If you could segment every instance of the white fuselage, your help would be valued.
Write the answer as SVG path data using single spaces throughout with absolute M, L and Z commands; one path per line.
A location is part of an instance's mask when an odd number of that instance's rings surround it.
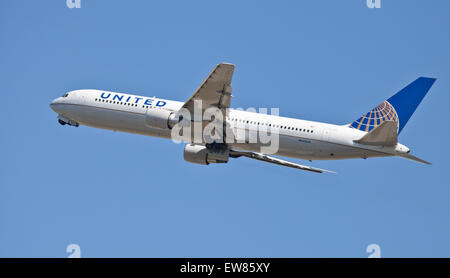
M 366 132 L 351 128 L 346 125 L 336 125 L 324 123 L 237 110 L 230 110 L 226 122 L 233 128 L 243 128 L 249 130 L 256 128 L 260 125 L 279 126 L 279 148 L 275 154 L 281 156 L 311 160 L 323 160 L 391 156 L 409 152 L 408 148 L 400 144 L 391 147 L 363 145 L 353 142 L 364 136 Z M 171 139 L 171 131 L 167 129 L 153 128 L 145 124 L 145 115 L 148 108 L 156 106 L 169 111 L 177 111 L 183 106 L 183 102 L 118 93 L 95 90 L 79 90 L 70 92 L 67 96 L 55 99 L 51 104 L 52 109 L 63 117 L 83 125 L 99 128 Z M 248 151 L 260 151 L 260 143 L 231 143 L 230 147 L 237 150 Z

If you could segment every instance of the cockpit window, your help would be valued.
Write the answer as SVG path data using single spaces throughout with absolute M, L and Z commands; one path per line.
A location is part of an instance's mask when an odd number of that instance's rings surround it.
M 66 97 L 70 94 L 66 93 L 61 97 Z

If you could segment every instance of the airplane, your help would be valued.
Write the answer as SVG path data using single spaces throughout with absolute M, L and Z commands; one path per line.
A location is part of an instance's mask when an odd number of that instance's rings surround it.
M 81 125 L 103 129 L 172 139 L 175 128 L 186 127 L 190 132 L 196 124 L 203 128 L 214 121 L 215 117 L 207 119 L 196 116 L 196 112 L 205 113 L 210 107 L 222 114 L 223 131 L 216 130 L 214 139 L 203 137 L 193 139 L 198 134 L 198 130 L 191 134 L 187 132 L 181 141 L 185 142 L 184 159 L 189 162 L 204 165 L 229 162 L 229 158 L 245 157 L 302 170 L 320 173 L 333 171 L 303 165 L 279 158 L 280 156 L 307 160 L 330 160 L 397 156 L 427 164 L 432 164 L 409 153 L 410 149 L 398 142 L 398 136 L 416 109 L 435 81 L 435 78 L 420 77 L 374 108 L 348 124 L 338 125 L 239 110 L 230 108 L 231 96 L 231 83 L 235 65 L 228 63 L 219 63 L 211 72 L 190 98 L 185 102 L 99 90 L 76 90 L 68 92 L 52 101 L 49 107 L 58 114 L 57 119 L 60 124 L 77 127 Z M 277 148 L 272 152 L 261 152 L 266 144 L 259 140 L 249 140 L 249 133 L 264 128 L 277 135 Z M 240 140 L 226 140 L 235 136 Z

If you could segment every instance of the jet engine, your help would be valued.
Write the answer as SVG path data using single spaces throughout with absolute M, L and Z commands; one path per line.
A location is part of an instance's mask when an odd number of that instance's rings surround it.
M 182 116 L 175 112 L 170 111 L 160 108 L 150 108 L 146 111 L 145 116 L 145 122 L 147 126 L 155 128 L 166 129 L 170 129 L 182 120 L 183 118 Z
M 61 115 L 58 115 L 58 121 L 61 125 L 65 125 L 68 124 L 68 125 L 78 127 L 79 125 L 80 124 Z
M 229 150 L 227 149 L 209 148 L 203 145 L 187 144 L 184 150 L 184 160 L 196 164 L 207 165 L 211 163 L 227 163 L 229 158 Z

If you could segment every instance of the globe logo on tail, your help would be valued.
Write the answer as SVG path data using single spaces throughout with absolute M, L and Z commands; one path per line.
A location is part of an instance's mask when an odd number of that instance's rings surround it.
M 358 119 L 349 125 L 351 127 L 362 131 L 369 132 L 380 124 L 385 121 L 394 121 L 397 126 L 397 131 L 399 127 L 399 119 L 396 111 L 392 105 L 387 101 L 385 101 L 379 105 Z

